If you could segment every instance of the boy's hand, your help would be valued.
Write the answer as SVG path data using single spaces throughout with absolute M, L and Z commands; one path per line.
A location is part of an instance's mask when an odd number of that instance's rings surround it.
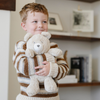
M 50 68 L 50 63 L 48 61 L 44 61 L 43 64 L 45 65 L 38 66 L 34 68 L 37 69 L 42 69 L 34 74 L 37 74 L 35 75 L 43 76 L 47 76 L 49 74 Z

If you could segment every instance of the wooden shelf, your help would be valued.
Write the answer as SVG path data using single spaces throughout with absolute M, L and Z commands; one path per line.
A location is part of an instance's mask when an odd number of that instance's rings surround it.
M 100 0 L 73 0 L 75 1 L 79 1 L 91 3 L 98 1 Z
M 90 37 L 86 37 L 74 36 L 68 36 L 64 35 L 66 36 L 62 35 L 52 35 L 51 39 L 55 39 L 66 40 L 71 40 L 80 41 L 84 41 L 91 42 L 100 41 L 100 38 Z
M 14 0 L 0 0 L 0 9 L 5 10 L 15 11 L 15 7 L 16 1 Z
M 95 82 L 87 83 L 74 83 L 62 84 L 58 84 L 59 87 L 74 87 L 87 86 L 100 86 L 100 82 L 93 81 Z

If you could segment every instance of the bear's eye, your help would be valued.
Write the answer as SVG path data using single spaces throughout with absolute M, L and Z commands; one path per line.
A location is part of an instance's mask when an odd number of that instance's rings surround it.
M 36 43 L 34 42 L 33 42 L 34 44 Z

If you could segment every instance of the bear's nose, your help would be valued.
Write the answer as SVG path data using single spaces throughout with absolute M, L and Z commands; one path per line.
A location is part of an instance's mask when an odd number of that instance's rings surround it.
M 40 45 L 37 45 L 37 47 L 40 47 Z
M 41 53 L 43 49 L 43 45 L 40 43 L 35 43 L 34 46 L 34 52 L 35 50 L 36 54 L 40 54 Z

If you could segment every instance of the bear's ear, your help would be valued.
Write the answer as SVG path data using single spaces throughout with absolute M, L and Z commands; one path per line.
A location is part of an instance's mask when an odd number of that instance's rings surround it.
M 49 40 L 51 38 L 51 34 L 48 32 L 43 32 L 40 34 L 48 38 Z
M 31 33 L 27 33 L 24 37 L 24 41 L 28 41 L 33 35 Z

